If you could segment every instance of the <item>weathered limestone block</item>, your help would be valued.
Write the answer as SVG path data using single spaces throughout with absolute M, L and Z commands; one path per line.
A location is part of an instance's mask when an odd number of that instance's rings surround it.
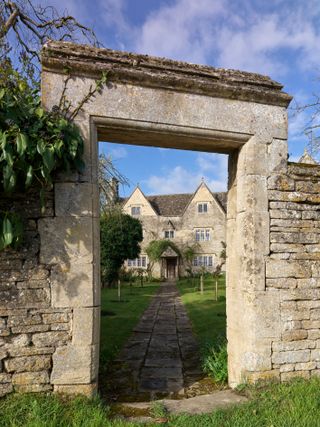
M 316 194 L 320 193 L 320 182 L 318 181 L 297 181 L 296 183 L 296 187 L 297 191 L 298 191 L 309 193 L 316 193 Z
M 91 397 L 97 394 L 97 383 L 93 383 L 91 384 L 87 384 L 65 385 L 54 385 L 54 392 L 63 394 L 72 395 L 76 395 L 80 394 L 86 396 Z
M 66 312 L 58 312 L 56 313 L 46 313 L 42 314 L 43 323 L 45 324 L 58 323 L 64 323 L 69 322 L 70 318 L 70 314 Z
M 18 347 L 9 347 L 8 350 L 10 357 L 28 356 L 40 355 L 53 354 L 56 348 L 52 347 L 39 347 L 31 346 L 29 347 L 22 347 L 24 348 Z
M 82 346 L 70 345 L 64 347 L 58 348 L 53 355 L 53 367 L 51 375 L 51 384 L 58 385 L 83 384 L 89 384 L 96 381 L 97 377 L 97 371 L 96 371 L 98 364 L 97 360 L 98 354 L 98 346 Z
M 62 308 L 63 307 L 69 308 L 74 307 L 84 307 L 93 306 L 96 304 L 94 290 L 91 286 L 88 286 L 89 283 L 93 283 L 93 264 L 87 264 L 83 263 L 78 265 L 72 264 L 70 265 L 58 265 L 53 267 L 51 276 L 52 284 L 51 290 L 52 302 L 52 307 Z
M 13 348 L 14 347 L 20 348 L 25 347 L 29 345 L 31 340 L 29 335 L 24 333 L 22 333 L 18 335 L 13 335 L 9 337 L 6 344 L 9 349 Z
M 4 384 L 11 383 L 11 380 L 12 376 L 10 374 L 6 373 L 0 373 L 0 384 Z
M 292 278 L 286 279 L 281 278 L 277 279 L 268 279 L 270 278 L 266 279 L 266 286 L 271 288 L 280 289 L 293 289 L 297 287 L 297 280 Z
M 308 371 L 316 369 L 317 365 L 315 362 L 311 361 L 312 362 L 301 363 L 297 363 L 295 366 L 295 370 L 298 371 Z
M 75 308 L 73 318 L 73 332 L 72 343 L 75 345 L 85 345 L 98 344 L 100 340 L 100 330 L 98 326 L 100 323 L 100 307 L 89 307 L 87 308 Z
M 42 319 L 39 313 L 35 315 L 20 316 L 14 315 L 9 317 L 8 320 L 8 326 L 10 327 L 30 325 L 37 325 L 42 323 Z
M 45 384 L 49 383 L 49 376 L 48 371 L 40 371 L 36 372 L 30 372 L 16 373 L 12 375 L 12 384 L 15 386 L 22 386 L 34 384 Z
M 304 262 L 296 262 L 284 260 L 268 260 L 266 263 L 266 277 L 271 279 L 272 278 L 304 278 L 311 277 L 311 272 L 308 264 Z
M 1 381 L 0 383 L 0 397 L 2 397 L 6 395 L 7 394 L 11 393 L 13 391 L 13 387 L 11 383 L 7 383 L 1 384 Z
M 294 378 L 298 378 L 309 379 L 310 377 L 310 371 L 306 371 L 300 370 L 302 371 L 285 372 L 280 374 L 281 376 L 281 381 L 284 382 L 290 381 Z
M 34 325 L 22 326 L 12 327 L 11 329 L 13 333 L 17 334 L 22 333 L 22 334 L 27 333 L 40 332 L 44 332 L 49 330 L 49 326 L 47 325 L 39 324 L 41 325 Z
M 294 179 L 291 178 L 286 175 L 275 175 L 277 174 L 270 176 L 268 179 L 268 189 L 271 190 L 290 191 L 294 191 L 295 189 L 295 183 Z
M 316 340 L 320 339 L 320 330 L 318 329 L 310 329 L 312 330 L 308 330 L 308 339 L 311 340 Z
M 292 341 L 303 340 L 307 338 L 308 334 L 306 330 L 302 329 L 300 330 L 295 330 L 284 332 L 282 335 L 282 339 L 285 341 Z M 304 323 L 303 321 L 302 323 Z
M 37 347 L 44 347 L 48 346 L 50 347 L 55 346 L 59 346 L 58 347 L 66 345 L 70 339 L 69 335 L 67 332 L 63 331 L 51 331 L 49 332 L 48 332 L 33 334 L 32 339 L 33 344 Z
M 269 174 L 277 173 L 281 173 L 286 174 L 288 166 L 287 160 L 288 156 L 288 146 L 286 138 L 280 139 L 274 138 L 267 148 Z
M 298 363 L 301 362 L 309 362 L 310 360 L 310 350 L 296 350 L 298 351 L 282 352 L 273 352 L 272 357 L 272 362 L 276 364 Z
M 51 357 L 47 355 L 38 355 L 36 356 L 28 356 L 18 357 L 6 360 L 5 361 L 5 367 L 8 372 L 17 372 L 15 373 L 24 372 L 29 372 L 46 370 L 51 368 Z
M 314 349 L 316 344 L 314 340 L 304 339 L 296 341 L 276 341 L 272 343 L 272 348 L 274 352 L 292 351 L 310 349 Z
M 305 250 L 305 246 L 301 244 L 280 243 L 272 243 L 270 246 L 270 251 L 272 252 L 289 253 L 302 252 Z
M 90 217 L 95 216 L 98 214 L 93 211 L 93 197 L 98 197 L 98 193 L 95 191 L 96 187 L 95 185 L 88 183 L 73 183 L 68 182 L 64 183 L 55 183 L 55 212 L 56 216 L 61 217 L 75 216 L 80 217 Z
M 304 212 L 292 210 L 285 210 L 275 209 L 271 209 L 270 211 L 269 209 L 270 218 L 289 219 L 301 219 L 302 216 Z M 313 219 L 311 218 L 304 218 L 307 219 Z
M 45 280 L 32 280 L 20 282 L 17 282 L 17 288 L 20 289 L 35 289 L 39 288 L 41 289 L 45 288 L 49 288 L 50 284 L 49 280 L 47 279 L 43 279 Z
M 303 323 L 302 324 L 303 328 L 308 329 L 316 329 L 320 328 L 320 320 L 305 320 L 301 322 Z
M 237 202 L 237 212 L 244 212 L 252 209 L 254 213 L 262 212 L 267 209 L 268 201 L 267 185 L 267 181 L 264 176 L 256 175 L 250 175 L 238 178 L 237 186 L 241 188 L 241 192 L 238 193 Z
M 0 307 L 3 307 L 7 309 L 11 308 L 15 309 L 20 307 L 27 308 L 34 308 L 32 307 L 43 308 L 48 307 L 50 302 L 50 293 L 48 289 L 18 289 L 14 282 L 0 293 Z
M 274 369 L 270 370 L 261 372 L 249 372 L 248 371 L 246 380 L 250 383 L 264 382 L 265 381 L 267 382 L 272 381 L 276 381 L 280 379 L 280 373 L 279 369 Z
M 303 219 L 320 220 L 320 210 L 311 211 L 313 210 L 309 211 L 303 211 L 301 212 L 302 218 Z
M 93 261 L 92 219 L 84 217 L 79 218 L 73 217 L 57 217 L 50 219 L 40 219 L 38 223 L 39 231 L 41 239 L 40 262 L 44 264 L 63 264 L 70 267 L 71 264 L 79 266 Z

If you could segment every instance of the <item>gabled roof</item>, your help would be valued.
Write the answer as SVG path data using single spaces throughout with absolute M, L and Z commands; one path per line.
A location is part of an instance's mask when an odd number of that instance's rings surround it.
M 182 216 L 186 208 L 189 204 L 194 196 L 195 193 L 183 193 L 181 194 L 158 195 L 144 196 L 148 201 L 156 213 L 161 216 Z M 217 192 L 212 194 L 213 196 L 221 207 L 225 213 L 227 209 L 227 192 Z M 123 200 L 124 204 L 129 198 L 127 198 Z
M 300 158 L 298 162 L 300 163 L 309 164 L 317 165 L 318 164 L 316 160 L 308 153 L 307 149 L 305 149 L 303 154 L 301 158 Z

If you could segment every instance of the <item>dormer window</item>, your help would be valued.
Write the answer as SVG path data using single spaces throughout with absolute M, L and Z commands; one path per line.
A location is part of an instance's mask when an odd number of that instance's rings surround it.
M 131 215 L 134 216 L 140 216 L 141 214 L 141 210 L 140 206 L 135 206 L 131 207 Z
M 202 214 L 203 213 L 207 213 L 208 211 L 208 203 L 204 202 L 200 203 L 198 203 L 198 213 Z
M 174 237 L 174 230 L 165 230 L 164 233 L 164 238 L 167 239 L 173 239 Z

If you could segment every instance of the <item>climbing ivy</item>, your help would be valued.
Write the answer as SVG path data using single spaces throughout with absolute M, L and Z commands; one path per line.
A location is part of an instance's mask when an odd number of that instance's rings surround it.
M 71 170 L 83 171 L 84 165 L 82 158 L 83 152 L 83 141 L 77 126 L 69 120 L 58 107 L 48 112 L 41 107 L 39 89 L 38 85 L 32 85 L 8 64 L 1 66 L 0 73 L 0 192 L 9 195 L 16 192 L 24 192 L 31 187 L 38 187 L 42 210 L 44 209 L 44 190 L 52 188 L 54 174 L 60 171 L 67 172 Z M 11 212 L 0 212 L 0 250 L 8 246 L 16 246 L 22 241 L 22 222 L 17 213 Z

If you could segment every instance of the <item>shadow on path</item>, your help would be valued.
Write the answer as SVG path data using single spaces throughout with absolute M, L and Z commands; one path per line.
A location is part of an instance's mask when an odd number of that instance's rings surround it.
M 131 401 L 152 400 L 156 398 L 168 397 L 177 399 L 198 394 L 195 390 L 199 388 L 197 383 L 205 377 L 201 370 L 198 343 L 192 332 L 191 324 L 178 292 L 175 282 L 165 282 L 160 286 L 159 290 L 135 327 L 133 333 L 117 358 L 113 363 L 107 375 L 106 381 L 108 385 L 106 398 L 113 401 Z M 209 389 L 204 387 L 203 393 L 209 393 L 212 380 L 208 380 Z

